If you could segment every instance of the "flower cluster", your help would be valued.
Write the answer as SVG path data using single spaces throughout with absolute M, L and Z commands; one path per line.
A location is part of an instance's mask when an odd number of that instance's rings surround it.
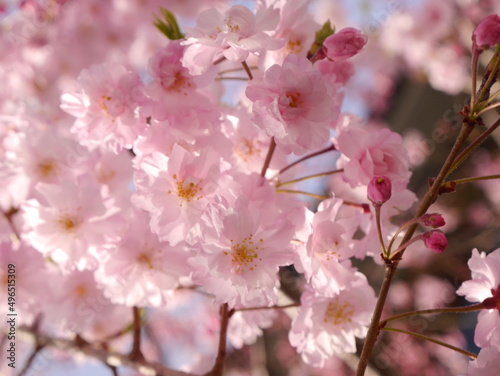
M 376 303 L 375 293 L 359 264 L 392 262 L 384 245 L 394 243 L 403 230 L 418 223 L 433 229 L 414 237 L 436 252 L 442 252 L 449 241 L 440 229 L 446 223 L 439 213 L 420 215 L 404 225 L 398 216 L 417 200 L 408 187 L 412 172 L 403 138 L 383 124 L 364 120 L 344 110 L 346 95 L 358 68 L 355 62 L 370 46 L 368 35 L 354 26 L 336 30 L 312 17 L 310 0 L 256 0 L 255 9 L 224 0 L 171 2 L 172 10 L 183 17 L 194 17 L 182 33 L 173 13 L 164 9 L 165 21 L 159 20 L 158 27 L 169 39 L 141 24 L 160 5 L 159 1 L 90 1 L 23 1 L 17 12 L 41 20 L 37 34 L 22 41 L 11 55 L 2 56 L 0 77 L 6 78 L 6 90 L 0 90 L 0 261 L 18 266 L 19 315 L 24 330 L 44 330 L 83 346 L 94 341 L 97 349 L 126 350 L 127 341 L 116 340 L 134 331 L 132 361 L 141 360 L 139 327 L 143 324 L 152 355 L 145 362 L 161 360 L 162 345 L 155 344 L 154 327 L 161 335 L 182 338 L 182 352 L 189 354 L 169 362 L 188 372 L 204 374 L 212 370 L 213 352 L 220 334 L 219 355 L 224 353 L 225 337 L 235 349 L 255 343 L 262 331 L 278 321 L 289 322 L 289 343 L 307 365 L 320 368 L 357 349 L 355 340 L 365 338 Z M 484 303 L 474 339 L 483 348 L 477 360 L 469 365 L 470 376 L 499 363 L 494 359 L 500 351 L 500 249 L 486 256 L 475 251 L 471 260 L 472 278 L 457 291 L 470 301 Z M 474 42 L 482 48 L 497 41 L 497 16 L 475 29 Z M 304 181 L 323 177 L 324 193 L 312 193 Z M 277 311 L 286 299 L 293 299 L 291 321 Z M 325 169 L 309 172 L 311 158 L 329 155 L 329 159 L 312 167 Z M 5 20 L 21 33 L 25 21 L 14 16 Z M 4 52 L 12 41 L 1 40 L 0 47 Z M 231 79 L 241 84 L 238 88 L 223 84 Z M 88 46 L 89 55 L 80 51 L 77 46 Z M 9 80 L 3 71 L 14 70 Z

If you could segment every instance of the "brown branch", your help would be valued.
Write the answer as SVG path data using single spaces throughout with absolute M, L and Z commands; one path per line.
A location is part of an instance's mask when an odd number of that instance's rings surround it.
M 35 333 L 26 328 L 20 327 L 19 330 L 20 339 L 33 343 L 38 343 L 46 347 L 54 347 L 68 352 L 81 353 L 101 361 L 107 365 L 115 367 L 128 367 L 135 370 L 142 375 L 149 376 L 194 376 L 196 375 L 174 370 L 165 367 L 159 363 L 143 361 L 132 359 L 130 355 L 120 354 L 103 348 L 97 345 L 89 343 L 84 343 L 73 340 L 51 337 L 41 333 Z
M 36 357 L 40 351 L 44 349 L 45 346 L 43 344 L 35 343 L 35 346 L 32 352 L 26 362 L 23 368 L 19 373 L 18 376 L 23 376 L 27 373 Z
M 358 366 L 356 376 L 363 376 L 367 367 L 369 359 L 380 332 L 379 324 L 385 303 L 391 283 L 405 249 L 403 249 L 395 259 L 385 259 L 386 268 L 383 282 L 381 287 L 372 319 L 365 341 Z M 448 172 L 452 167 L 453 163 L 460 152 L 461 149 L 474 127 L 464 122 L 460 132 L 451 150 L 438 175 L 429 189 L 422 199 L 414 218 L 422 216 L 435 201 L 438 196 L 438 191 Z M 402 240 L 400 245 L 407 243 L 413 236 L 419 224 L 415 223 L 409 227 Z
M 221 306 L 221 313 L 220 311 L 221 320 L 218 351 L 214 366 L 212 370 L 209 374 L 211 376 L 222 376 L 222 374 L 226 352 L 226 348 L 227 330 L 229 322 L 230 314 L 227 302 Z
M 133 318 L 134 322 L 133 327 L 133 346 L 132 350 L 130 354 L 131 359 L 138 361 L 144 361 L 145 359 L 142 353 L 140 348 L 141 344 L 141 325 L 140 308 L 133 306 Z

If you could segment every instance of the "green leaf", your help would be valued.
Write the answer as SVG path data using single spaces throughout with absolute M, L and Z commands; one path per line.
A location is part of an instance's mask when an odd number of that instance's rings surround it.
M 155 20 L 154 24 L 158 29 L 161 32 L 169 39 L 172 40 L 184 39 L 184 35 L 181 31 L 179 27 L 178 23 L 173 13 L 166 9 L 160 6 L 160 10 L 162 18 L 155 15 Z
M 308 55 L 310 57 L 314 56 L 319 49 L 321 48 L 325 39 L 334 34 L 335 30 L 335 29 L 334 25 L 332 28 L 331 22 L 328 20 L 322 27 L 322 28 L 317 31 L 315 35 L 315 39 L 310 48 Z

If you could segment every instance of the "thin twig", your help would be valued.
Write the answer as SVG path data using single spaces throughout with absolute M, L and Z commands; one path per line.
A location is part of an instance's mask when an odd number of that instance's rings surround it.
M 398 314 L 385 319 L 380 322 L 380 327 L 385 326 L 389 322 L 403 318 L 412 316 L 417 315 L 431 314 L 444 313 L 466 313 L 481 310 L 487 307 L 482 303 L 472 305 L 463 307 L 446 307 L 433 309 L 419 310 Z
M 285 309 L 293 307 L 299 307 L 300 305 L 300 303 L 292 303 L 287 305 L 281 306 L 265 306 L 253 307 L 249 307 L 234 309 L 235 312 L 240 311 L 251 311 L 260 310 L 279 309 Z
M 306 160 L 319 155 L 323 154 L 327 152 L 336 150 L 335 146 L 332 143 L 332 145 L 326 148 L 313 153 L 305 156 L 290 164 L 281 169 L 276 175 L 284 173 L 285 171 L 298 164 Z M 275 178 L 276 176 L 272 177 Z
M 389 331 L 402 333 L 416 337 L 424 340 L 429 341 L 442 346 L 448 348 L 465 355 L 473 359 L 477 359 L 477 355 L 466 350 L 462 349 L 441 341 L 432 338 L 418 333 L 404 330 L 395 328 L 383 328 L 384 331 Z
M 233 80 L 248 81 L 249 79 L 250 78 L 242 77 L 218 77 L 214 79 L 218 81 L 223 80 Z
M 246 62 L 247 61 L 243 61 L 242 63 L 243 67 L 249 78 L 251 81 L 253 78 L 253 76 L 251 71 L 249 67 Z
M 229 73 L 236 72 L 244 70 L 244 69 L 242 66 L 241 68 L 237 68 L 224 70 L 218 72 L 218 74 L 224 74 Z M 256 66 L 252 66 L 248 68 L 251 70 L 254 70 L 259 68 Z
M 452 166 L 447 173 L 446 177 L 450 175 L 457 167 L 461 165 L 466 158 L 481 144 L 485 141 L 487 137 L 493 133 L 500 125 L 500 117 L 487 129 L 480 135 L 461 152 L 455 159 Z
M 458 179 L 451 181 L 453 182 L 457 185 L 471 182 L 487 180 L 500 179 L 500 175 L 489 175 L 487 176 L 474 177 L 468 178 Z
M 278 193 L 288 193 L 305 195 L 311 197 L 323 200 L 326 199 L 330 198 L 329 196 L 325 196 L 307 192 L 303 191 L 295 190 L 279 189 L 275 191 Z
M 477 116 L 479 116 L 488 111 L 495 108 L 500 107 L 500 102 L 498 102 L 496 103 L 488 106 L 484 108 L 478 113 L 477 112 Z
M 344 171 L 344 169 L 337 169 L 335 170 L 334 170 L 322 173 L 314 174 L 295 179 L 277 184 L 276 187 L 281 187 L 283 186 L 292 184 L 310 179 L 319 177 L 323 177 L 338 173 L 340 173 Z
M 382 233 L 381 223 L 380 219 L 381 215 L 381 205 L 374 204 L 375 210 L 375 214 L 377 230 L 378 235 L 380 244 L 383 252 L 384 257 L 389 257 L 389 254 L 387 253 L 387 249 L 386 249 Z
M 264 177 L 269 166 L 274 152 L 276 147 L 276 143 L 274 137 L 272 137 L 271 140 L 264 164 L 261 171 L 261 176 Z

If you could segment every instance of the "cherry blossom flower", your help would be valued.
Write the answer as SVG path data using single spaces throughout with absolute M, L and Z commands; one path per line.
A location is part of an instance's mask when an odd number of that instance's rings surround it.
M 280 11 L 280 20 L 275 31 L 275 38 L 284 39 L 286 44 L 278 50 L 274 51 L 266 51 L 265 67 L 267 68 L 274 64 L 282 64 L 287 55 L 294 54 L 301 56 L 306 56 L 309 49 L 314 40 L 315 32 L 320 29 L 320 25 L 315 21 L 307 9 L 310 4 L 310 0 L 294 0 L 296 1 L 280 0 L 276 1 L 272 0 L 259 1 L 258 4 L 263 3 L 268 7 L 275 5 Z
M 390 179 L 394 190 L 399 191 L 405 188 L 408 182 L 410 175 L 408 158 L 405 150 L 402 145 L 402 136 L 385 128 L 379 130 L 367 129 L 355 124 L 351 118 L 349 126 L 341 128 L 337 139 L 339 151 L 342 153 L 337 166 L 344 169 L 344 175 L 352 187 L 359 185 L 367 185 L 373 176 L 385 176 Z
M 98 65 L 94 65 L 88 69 L 83 70 L 79 77 L 81 92 L 64 93 L 61 98 L 61 108 L 77 118 L 72 129 L 82 144 L 90 148 L 94 148 L 102 143 L 117 153 L 123 147 L 130 148 L 137 136 L 143 132 L 146 127 L 145 119 L 140 120 L 136 112 L 137 105 L 145 100 L 145 95 L 143 91 L 143 85 L 138 75 L 127 70 L 124 66 L 114 63 L 105 63 Z
M 47 311 L 54 320 L 57 329 L 68 334 L 73 334 L 78 333 L 91 340 L 102 339 L 118 331 L 128 324 L 131 315 L 126 307 L 113 305 L 108 299 L 104 297 L 103 292 L 98 287 L 91 271 L 76 272 L 63 276 L 58 279 L 59 284 L 55 291 L 54 305 L 49 307 Z
M 323 367 L 327 359 L 337 354 L 352 353 L 356 351 L 355 337 L 363 338 L 366 334 L 371 317 L 371 313 L 375 305 L 376 299 L 374 291 L 369 285 L 364 275 L 357 273 L 357 279 L 350 288 L 332 296 L 326 297 L 314 292 L 311 288 L 307 288 L 301 298 L 301 304 L 298 315 L 292 322 L 292 326 L 289 335 L 289 339 L 292 346 L 296 347 L 305 362 L 316 367 Z
M 205 73 L 215 60 L 223 57 L 231 61 L 244 62 L 250 53 L 258 54 L 264 50 L 277 50 L 283 46 L 284 41 L 272 38 L 266 31 L 273 31 L 279 22 L 279 9 L 260 7 L 255 15 L 247 8 L 241 5 L 234 5 L 223 14 L 215 9 L 209 9 L 202 12 L 199 16 L 196 27 L 188 29 L 186 35 L 187 39 L 183 44 L 187 45 L 182 64 L 189 69 L 190 73 L 195 75 Z
M 68 180 L 56 185 L 40 183 L 36 188 L 39 193 L 39 198 L 28 201 L 22 208 L 24 213 L 26 238 L 34 247 L 46 257 L 50 256 L 53 261 L 60 266 L 65 273 L 75 269 L 93 269 L 98 265 L 91 251 L 92 247 L 100 246 L 106 243 L 116 241 L 122 228 L 123 224 L 119 211 L 113 204 L 112 200 L 103 198 L 98 185 L 81 181 L 77 184 Z
M 292 263 L 291 243 L 294 227 L 291 222 L 275 215 L 267 215 L 259 210 L 259 206 L 241 197 L 236 203 L 234 209 L 227 208 L 223 205 L 214 205 L 204 215 L 202 219 L 204 223 L 202 244 L 199 254 L 190 261 L 196 272 L 192 279 L 204 286 L 205 290 L 215 294 L 217 303 L 229 303 L 232 308 L 239 301 L 243 306 L 247 306 L 260 295 L 264 305 L 276 304 L 277 298 L 277 288 L 279 284 L 277 274 L 279 266 L 285 266 Z
M 179 277 L 190 274 L 186 264 L 189 254 L 180 247 L 173 248 L 167 243 L 161 243 L 156 235 L 152 233 L 148 225 L 147 215 L 137 210 L 130 213 L 129 228 L 119 243 L 112 244 L 99 251 L 99 268 L 96 273 L 96 279 L 104 288 L 104 294 L 114 303 L 130 306 L 150 306 L 157 307 L 165 304 L 167 300 L 179 283 Z
M 322 201 L 312 221 L 312 233 L 309 237 L 306 250 L 299 250 L 296 265 L 298 271 L 303 272 L 315 290 L 326 296 L 337 294 L 342 290 L 348 288 L 355 278 L 355 269 L 351 267 L 350 257 L 354 255 L 354 248 L 355 242 L 352 238 L 358 227 L 358 222 L 356 218 L 341 219 L 336 218 L 343 201 L 335 198 Z
M 182 117 L 185 112 L 195 108 L 197 112 L 204 111 L 210 111 L 212 108 L 212 98 L 199 93 L 198 88 L 205 86 L 214 81 L 214 76 L 215 70 L 211 70 L 204 74 L 196 76 L 192 76 L 187 69 L 182 65 L 181 60 L 184 54 L 185 47 L 181 45 L 179 41 L 172 41 L 165 47 L 158 50 L 150 59 L 148 65 L 148 69 L 153 81 L 146 86 L 146 92 L 153 101 L 152 103 L 153 115 L 156 120 L 164 120 L 174 115 Z
M 487 255 L 483 252 L 479 253 L 477 249 L 474 249 L 468 263 L 472 273 L 472 279 L 463 283 L 457 291 L 457 294 L 462 295 L 470 302 L 482 302 L 488 299 L 492 301 L 492 308 L 482 310 L 479 315 L 474 339 L 476 344 L 481 347 L 486 347 L 493 345 L 500 347 L 500 317 L 498 313 L 500 302 L 500 249 L 497 249 Z
M 338 115 L 339 107 L 327 93 L 328 89 L 325 85 L 320 74 L 305 57 L 301 57 L 291 54 L 285 60 L 282 66 L 274 65 L 266 71 L 263 78 L 252 80 L 246 90 L 247 97 L 253 102 L 252 119 L 256 125 L 265 130 L 269 136 L 274 137 L 278 146 L 288 153 L 292 152 L 299 155 L 320 146 L 329 139 L 329 128 L 331 123 Z
M 197 155 L 176 144 L 168 157 L 159 153 L 154 154 L 154 166 L 148 171 L 143 170 L 136 173 L 136 179 L 137 191 L 132 198 L 135 205 L 151 213 L 151 219 L 150 224 L 152 231 L 158 235 L 161 241 L 167 241 L 174 246 L 187 239 L 188 235 L 193 236 L 200 233 L 195 229 L 199 219 L 215 193 L 220 173 L 221 162 L 220 157 L 215 151 L 207 148 Z

